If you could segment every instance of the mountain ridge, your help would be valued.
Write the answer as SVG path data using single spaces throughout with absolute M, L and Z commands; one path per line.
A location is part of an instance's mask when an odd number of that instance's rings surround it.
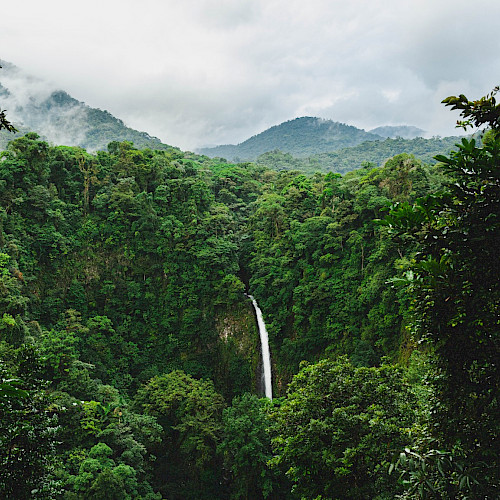
M 426 134 L 426 132 L 418 127 L 405 125 L 392 126 L 386 125 L 388 126 L 380 126 L 370 130 L 369 132 L 382 136 L 384 138 L 390 138 L 395 139 L 399 137 L 405 139 L 413 139 L 419 137 L 424 137 Z
M 292 119 L 273 126 L 236 145 L 223 145 L 195 150 L 195 155 L 200 154 L 212 159 L 222 158 L 231 162 L 254 161 L 262 165 L 264 158 L 270 168 L 281 170 L 297 169 L 307 171 L 331 171 L 344 172 L 357 168 L 365 161 L 379 163 L 392 155 L 406 152 L 430 163 L 433 156 L 450 150 L 457 138 L 412 140 L 423 135 L 423 130 L 408 125 L 379 127 L 368 132 L 351 125 L 317 117 L 305 116 Z M 139 149 L 146 148 L 180 152 L 179 148 L 165 144 L 158 138 L 128 127 L 124 122 L 107 111 L 91 107 L 62 90 L 51 88 L 46 82 L 30 76 L 13 64 L 0 61 L 0 97 L 2 101 L 2 109 L 7 108 L 9 118 L 19 131 L 15 134 L 0 130 L 0 150 L 5 149 L 9 141 L 31 131 L 38 133 L 43 139 L 54 144 L 81 147 L 89 151 L 106 150 L 109 143 L 127 141 L 131 142 Z
M 0 97 L 2 97 L 2 109 L 7 108 L 9 118 L 19 131 L 16 135 L 0 131 L 0 149 L 4 149 L 10 140 L 29 131 L 37 132 L 43 139 L 59 145 L 78 146 L 90 151 L 106 150 L 109 143 L 115 141 L 131 141 L 137 147 L 164 150 L 179 149 L 164 143 L 158 138 L 147 133 L 130 128 L 124 122 L 107 111 L 92 107 L 74 98 L 64 90 L 51 88 L 47 83 L 28 75 L 11 63 L 0 61 Z
M 223 157 L 229 160 L 254 160 L 263 153 L 278 149 L 284 152 L 292 154 L 297 157 L 304 157 L 317 153 L 333 151 L 338 149 L 357 145 L 368 140 L 383 140 L 382 136 L 370 133 L 353 126 L 327 119 L 306 116 L 292 119 L 273 126 L 236 145 L 229 144 L 206 148 L 198 148 L 195 152 L 211 157 Z

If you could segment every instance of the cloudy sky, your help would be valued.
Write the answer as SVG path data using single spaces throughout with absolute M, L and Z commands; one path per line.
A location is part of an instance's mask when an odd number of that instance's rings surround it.
M 0 58 L 52 83 L 90 106 L 106 109 L 132 127 L 160 137 L 163 141 L 187 149 L 208 145 L 240 142 L 271 126 L 299 116 L 318 116 L 368 129 L 381 125 L 411 124 L 436 135 L 453 135 L 457 115 L 443 108 L 439 101 L 449 95 L 463 93 L 472 98 L 480 97 L 500 83 L 500 0 L 113 0 L 18 0 L 3 3 L 1 11 Z

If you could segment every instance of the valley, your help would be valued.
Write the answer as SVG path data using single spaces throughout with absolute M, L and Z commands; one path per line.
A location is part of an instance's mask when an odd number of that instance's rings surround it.
M 290 120 L 237 145 L 189 153 L 131 128 L 105 111 L 94 110 L 59 90 L 28 108 L 7 110 L 8 119 L 29 112 L 16 136 L 3 129 L 0 173 L 0 492 L 6 499 L 163 499 L 440 498 L 493 498 L 499 489 L 494 437 L 497 431 L 499 271 L 498 258 L 500 199 L 498 113 L 494 93 L 477 102 L 451 97 L 444 103 L 491 129 L 481 138 L 385 138 L 345 125 L 312 117 Z M 262 317 L 268 337 L 270 356 L 261 357 Z M 71 144 L 56 143 L 63 133 Z

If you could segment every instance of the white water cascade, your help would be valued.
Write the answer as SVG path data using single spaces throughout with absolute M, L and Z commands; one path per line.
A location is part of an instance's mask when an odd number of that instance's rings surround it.
M 262 312 L 258 306 L 256 301 L 253 296 L 249 295 L 256 313 L 257 320 L 261 343 L 264 381 L 265 396 L 272 400 L 272 386 L 271 363 L 268 339 L 268 334 L 263 317 Z

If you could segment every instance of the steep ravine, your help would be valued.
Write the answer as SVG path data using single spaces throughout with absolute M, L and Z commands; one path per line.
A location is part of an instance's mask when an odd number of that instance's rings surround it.
M 236 388 L 242 388 L 255 393 L 261 393 L 260 375 L 261 371 L 260 340 L 254 312 L 251 302 L 246 297 L 242 296 L 242 300 L 235 304 L 218 309 L 216 313 L 215 324 L 220 340 L 220 348 L 221 356 L 219 365 L 216 371 L 216 379 L 225 381 L 226 386 L 222 389 L 225 395 L 235 393 Z

